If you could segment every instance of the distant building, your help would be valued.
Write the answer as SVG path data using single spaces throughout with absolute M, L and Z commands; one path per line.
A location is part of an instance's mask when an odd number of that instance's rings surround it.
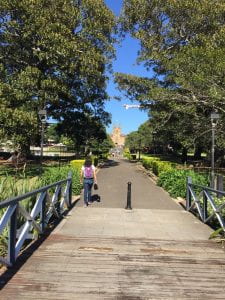
M 125 143 L 125 139 L 126 137 L 123 133 L 122 135 L 121 128 L 118 126 L 114 126 L 112 134 L 110 136 L 115 145 L 119 147 L 123 147 Z

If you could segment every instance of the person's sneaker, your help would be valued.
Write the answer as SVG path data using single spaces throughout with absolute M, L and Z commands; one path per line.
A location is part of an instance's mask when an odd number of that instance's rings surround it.
M 87 208 L 88 206 L 88 204 L 86 204 L 85 203 L 84 208 Z

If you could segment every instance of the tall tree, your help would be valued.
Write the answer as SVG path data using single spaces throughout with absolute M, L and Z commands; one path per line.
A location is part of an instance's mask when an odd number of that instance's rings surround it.
M 107 78 L 106 72 L 109 67 L 114 54 L 112 33 L 115 25 L 115 18 L 111 11 L 106 7 L 103 0 L 56 0 L 1 0 L 0 13 L 0 122 L 4 129 L 1 133 L 27 149 L 32 139 L 37 133 L 38 110 L 46 108 L 49 116 L 66 122 L 68 114 L 78 112 L 93 115 L 108 122 L 109 118 L 105 118 L 104 105 L 107 95 L 105 90 Z
M 150 1 L 146 0 L 125 0 L 122 20 L 123 30 L 128 31 L 136 38 L 140 40 L 141 48 L 139 55 L 138 60 L 144 62 L 147 68 L 153 68 L 157 79 L 151 79 L 148 83 L 149 89 L 146 94 L 153 99 L 165 100 L 170 99 L 176 100 L 177 104 L 195 104 L 224 111 L 225 106 L 223 99 L 224 93 L 225 63 L 223 58 L 225 53 L 225 23 L 224 19 L 225 7 L 225 3 L 214 0 L 210 1 L 206 0 L 201 1 L 195 0 L 169 0 L 165 1 L 157 0 Z
M 145 148 L 151 148 L 153 143 L 153 129 L 152 124 L 148 121 L 146 121 L 146 122 L 140 125 L 137 131 L 134 131 L 130 133 L 126 136 L 125 142 L 125 146 L 129 148 L 131 150 L 141 150 Z
M 177 133 L 173 130 L 174 136 L 179 142 L 189 144 L 188 138 L 196 139 L 203 133 L 209 122 L 211 111 L 215 110 L 219 111 L 224 119 L 225 111 L 225 104 L 224 100 L 225 92 L 224 86 L 225 76 L 225 17 L 225 5 L 224 1 L 192 0 L 151 0 L 125 0 L 121 22 L 123 32 L 129 32 L 132 36 L 140 41 L 141 48 L 139 52 L 138 61 L 144 63 L 146 68 L 154 72 L 153 77 L 143 78 L 127 74 L 116 74 L 116 80 L 120 88 L 132 99 L 139 100 L 144 106 L 146 103 L 151 105 L 151 117 L 156 118 L 158 127 L 164 125 L 164 131 L 168 131 L 168 123 L 173 126 L 172 122 L 177 119 L 176 126 Z
M 101 137 L 101 140 L 98 136 L 98 138 L 91 141 L 90 148 L 93 154 L 100 155 L 108 154 L 111 148 L 112 149 L 114 146 L 114 144 L 109 134 L 106 133 L 106 130 L 105 132 L 105 138 Z

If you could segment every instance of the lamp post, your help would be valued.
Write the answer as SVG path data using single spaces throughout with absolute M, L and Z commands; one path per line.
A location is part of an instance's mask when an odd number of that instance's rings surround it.
M 211 146 L 211 187 L 214 188 L 215 186 L 215 132 L 217 121 L 219 118 L 219 114 L 215 113 L 217 112 L 212 112 L 210 116 L 211 120 L 212 139 Z
M 43 110 L 39 110 L 38 113 L 39 118 L 41 122 L 41 146 L 40 161 L 40 167 L 42 167 L 43 153 L 44 136 L 44 126 L 46 123 L 47 116 L 47 112 L 44 108 Z
M 156 150 L 155 147 L 156 149 L 155 144 L 155 139 L 156 131 L 152 131 L 152 137 L 153 151 L 154 156 L 156 154 Z

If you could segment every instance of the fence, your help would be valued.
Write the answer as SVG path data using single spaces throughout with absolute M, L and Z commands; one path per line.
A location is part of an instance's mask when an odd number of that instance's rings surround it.
M 225 207 L 225 193 L 224 191 L 219 190 L 195 184 L 193 184 L 191 179 L 189 176 L 187 179 L 186 210 L 190 211 L 196 208 L 201 219 L 205 224 L 211 220 L 216 217 L 221 227 L 225 232 L 225 224 L 224 217 L 222 212 Z
M 0 210 L 4 209 L 5 211 L 0 221 L 0 234 L 7 233 L 8 253 L 8 258 L 0 257 L 0 262 L 8 266 L 12 266 L 15 262 L 20 252 L 26 241 L 35 238 L 34 231 L 35 231 L 39 234 L 43 234 L 50 219 L 53 216 L 60 218 L 66 210 L 71 206 L 72 196 L 72 173 L 70 172 L 67 179 L 59 181 L 44 187 L 10 199 L 0 202 Z M 30 200 L 32 196 L 37 198 L 30 212 L 25 209 L 22 203 L 24 199 Z

